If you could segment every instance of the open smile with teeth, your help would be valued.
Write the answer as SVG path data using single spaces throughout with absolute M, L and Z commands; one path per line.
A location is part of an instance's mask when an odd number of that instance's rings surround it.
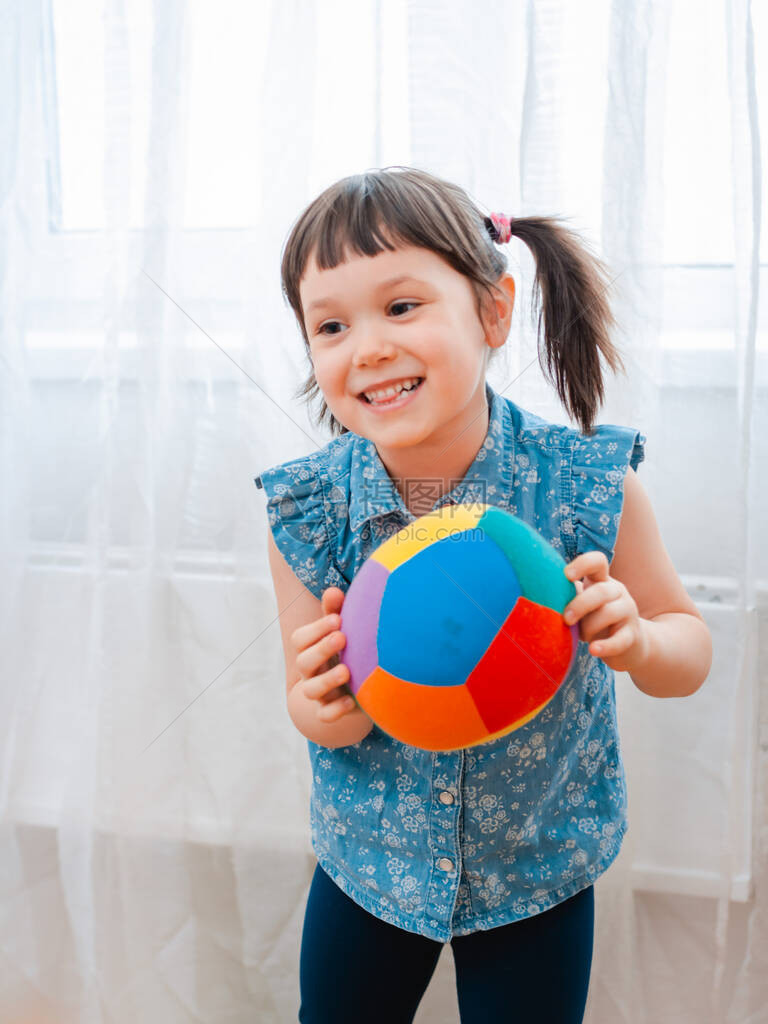
M 419 377 L 406 378 L 406 379 L 382 389 L 362 392 L 358 397 L 369 404 L 378 405 L 394 404 L 401 396 L 404 393 L 416 390 L 422 383 L 425 378 Z

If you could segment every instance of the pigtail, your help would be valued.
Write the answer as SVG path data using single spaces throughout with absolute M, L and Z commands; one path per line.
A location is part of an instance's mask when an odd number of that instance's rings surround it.
M 544 321 L 546 364 L 542 369 L 570 416 L 578 422 L 582 432 L 590 436 L 597 411 L 604 399 L 604 381 L 599 357 L 601 353 L 614 372 L 625 367 L 610 337 L 610 328 L 616 324 L 606 294 L 610 283 L 603 263 L 591 253 L 578 235 L 551 217 L 528 217 L 510 220 L 511 233 L 525 243 L 533 254 L 536 266 L 536 278 L 533 289 L 534 309 L 540 294 L 541 302 L 536 337 L 541 338 L 542 317 Z

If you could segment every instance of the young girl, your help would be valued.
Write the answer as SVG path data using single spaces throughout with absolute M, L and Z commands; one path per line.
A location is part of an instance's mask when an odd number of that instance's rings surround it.
M 321 417 L 335 436 L 323 449 L 269 469 L 255 479 L 268 497 L 268 548 L 284 643 L 288 713 L 308 743 L 312 771 L 311 832 L 317 862 L 307 902 L 300 955 L 301 1021 L 308 1024 L 411 1022 L 445 943 L 451 942 L 462 1024 L 525 1020 L 569 1024 L 583 1019 L 592 960 L 595 880 L 616 859 L 626 828 L 626 789 L 615 718 L 614 670 L 626 671 L 641 691 L 660 698 L 693 694 L 706 678 L 711 662 L 711 636 L 665 551 L 648 498 L 634 471 L 644 456 L 645 436 L 630 427 L 592 424 L 603 395 L 600 354 L 615 371 L 621 360 L 612 344 L 602 267 L 568 230 L 551 218 L 484 216 L 461 188 L 414 168 L 389 168 L 344 178 L 321 194 L 298 218 L 285 245 L 281 280 L 306 344 L 312 371 L 299 394 L 322 397 Z M 581 642 L 573 666 L 555 696 L 538 716 L 507 736 L 461 751 L 434 753 L 401 743 L 379 729 L 348 693 L 348 669 L 338 661 L 345 639 L 338 629 L 344 593 L 371 551 L 414 519 L 443 504 L 477 501 L 506 509 L 535 527 L 563 556 L 577 591 L 565 618 L 579 624 Z M 546 421 L 495 391 L 485 380 L 489 359 L 507 341 L 516 290 L 499 246 L 515 235 L 534 255 L 545 333 L 547 371 L 577 429 Z

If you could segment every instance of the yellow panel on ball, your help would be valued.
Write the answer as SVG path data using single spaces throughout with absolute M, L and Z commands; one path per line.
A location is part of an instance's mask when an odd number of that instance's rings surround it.
M 377 666 L 366 679 L 357 694 L 358 702 L 383 731 L 403 742 L 428 750 L 449 750 L 484 742 L 487 738 L 487 729 L 465 685 L 433 686 L 407 682 Z
M 432 543 L 445 539 L 450 534 L 451 529 L 466 530 L 474 528 L 488 507 L 479 503 L 465 503 L 455 505 L 443 506 L 421 517 L 395 534 L 377 548 L 369 557 L 393 571 L 408 559 Z

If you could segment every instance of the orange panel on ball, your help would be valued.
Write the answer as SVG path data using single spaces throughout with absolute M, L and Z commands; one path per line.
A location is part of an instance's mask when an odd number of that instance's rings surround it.
M 403 742 L 429 750 L 443 750 L 454 749 L 484 741 L 488 731 L 465 685 L 447 686 L 433 686 L 407 682 L 377 666 L 365 680 L 356 696 L 361 706 L 383 731 Z
M 486 652 L 467 679 L 467 687 L 489 732 L 495 732 L 543 707 L 556 692 L 567 670 L 572 655 L 572 635 L 559 612 L 531 601 L 521 596 Z

